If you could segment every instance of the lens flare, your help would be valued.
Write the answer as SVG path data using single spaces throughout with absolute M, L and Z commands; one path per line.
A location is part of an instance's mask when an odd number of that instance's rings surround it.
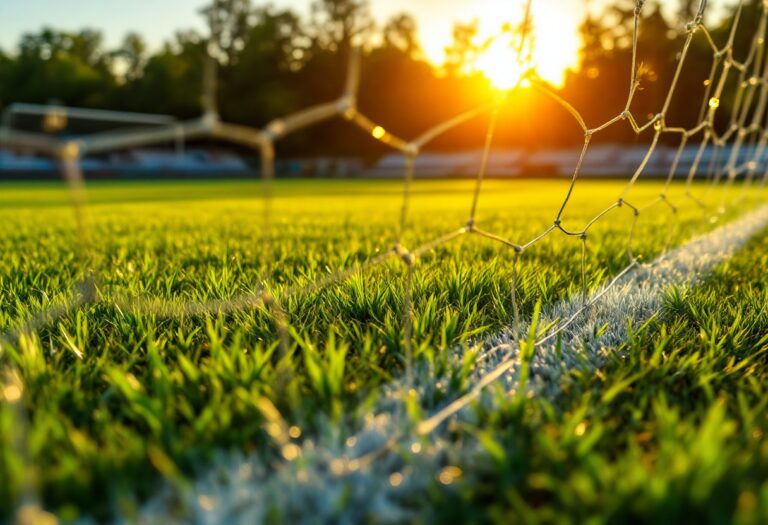
M 475 63 L 475 69 L 486 77 L 497 89 L 508 90 L 518 86 L 521 82 L 525 69 L 519 60 L 517 50 L 513 48 L 512 42 L 507 39 L 496 39 L 480 54 Z

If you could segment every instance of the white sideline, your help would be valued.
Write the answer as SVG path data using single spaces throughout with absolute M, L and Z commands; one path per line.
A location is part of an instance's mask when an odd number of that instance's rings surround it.
M 266 464 L 259 457 L 221 456 L 209 473 L 193 482 L 192 486 L 181 493 L 168 488 L 141 508 L 138 523 L 209 523 L 252 524 L 267 521 L 270 507 L 279 509 L 284 521 L 292 523 L 395 523 L 411 519 L 426 511 L 417 504 L 446 465 L 462 465 L 478 452 L 478 444 L 467 438 L 455 444 L 444 439 L 442 420 L 473 416 L 457 410 L 448 414 L 438 411 L 425 422 L 437 417 L 429 442 L 402 438 L 408 433 L 399 396 L 401 384 L 388 386 L 381 402 L 374 407 L 375 416 L 366 416 L 357 434 L 345 440 L 336 426 L 319 423 L 320 433 L 315 440 L 306 439 L 296 450 L 299 459 Z M 528 395 L 557 396 L 562 373 L 575 367 L 588 373 L 602 366 L 609 355 L 626 340 L 631 325 L 636 328 L 663 307 L 665 291 L 674 286 L 693 286 L 718 265 L 729 259 L 753 236 L 768 227 L 768 205 L 696 239 L 620 276 L 609 289 L 595 292 L 601 299 L 563 328 L 562 320 L 570 319 L 584 307 L 581 299 L 560 302 L 542 310 L 539 327 L 560 320 L 558 338 L 541 336 L 531 363 Z M 518 346 L 509 330 L 493 338 L 479 351 L 470 393 L 459 399 L 477 399 L 492 406 L 494 396 L 480 396 L 484 381 L 502 367 L 504 372 L 493 383 L 514 391 L 519 369 Z M 423 399 L 430 399 L 446 382 L 427 369 L 417 371 L 414 385 Z M 400 442 L 366 465 L 354 461 L 396 440 Z M 183 514 L 170 510 L 182 508 Z
M 602 365 L 611 349 L 619 346 L 628 338 L 630 328 L 636 328 L 662 309 L 666 290 L 675 287 L 695 285 L 718 265 L 728 260 L 753 237 L 768 226 L 768 206 L 764 206 L 739 219 L 706 234 L 699 236 L 659 257 L 649 264 L 641 265 L 620 277 L 606 293 L 590 308 L 576 317 L 564 328 L 558 330 L 558 338 L 550 337 L 544 343 L 538 344 L 531 362 L 531 387 L 538 393 L 552 397 L 558 392 L 558 382 L 554 381 L 561 372 L 578 367 L 595 369 Z M 516 357 L 519 349 L 509 332 L 501 334 L 486 344 L 485 352 L 476 369 L 481 378 L 494 370 L 502 362 Z M 539 321 L 540 327 L 573 317 L 581 307 L 581 301 L 562 301 L 545 310 Z M 558 344 L 560 352 L 559 357 L 555 349 Z

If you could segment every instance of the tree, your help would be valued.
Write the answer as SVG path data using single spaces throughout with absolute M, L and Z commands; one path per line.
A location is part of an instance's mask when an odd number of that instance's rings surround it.
M 222 113 L 224 117 L 237 122 L 263 124 L 267 121 L 297 108 L 301 100 L 301 92 L 294 73 L 303 65 L 304 52 L 299 44 L 303 36 L 298 15 L 289 10 L 278 11 L 270 6 L 254 11 L 250 28 L 244 40 L 245 46 L 239 54 L 236 64 L 223 67 L 221 87 Z
M 449 76 L 462 76 L 472 71 L 475 62 L 482 49 L 482 44 L 477 42 L 478 32 L 478 23 L 475 19 L 472 23 L 456 23 L 453 27 L 453 40 L 451 45 L 445 49 L 446 59 L 443 68 Z
M 116 59 L 124 61 L 125 69 L 123 76 L 125 81 L 134 81 L 138 79 L 142 76 L 144 67 L 147 59 L 146 55 L 147 49 L 146 43 L 140 35 L 136 33 L 129 33 L 125 37 L 121 46 L 117 51 L 113 53 Z
M 125 110 L 165 113 L 169 113 L 181 117 L 191 117 L 199 115 L 202 105 L 202 89 L 206 42 L 200 35 L 193 31 L 177 33 L 174 42 L 166 44 L 162 50 L 149 58 L 140 77 L 126 84 L 116 105 Z
M 208 51 L 223 64 L 232 65 L 236 64 L 240 52 L 245 48 L 250 30 L 253 25 L 256 15 L 250 0 L 214 0 L 212 4 L 202 9 L 201 13 L 206 19 L 210 33 L 210 46 Z
M 8 78 L 8 71 L 14 62 L 0 48 L 0 109 L 1 111 L 9 97 L 10 92 Z
M 400 14 L 391 18 L 383 28 L 383 37 L 381 45 L 372 49 L 365 57 L 359 101 L 365 112 L 378 121 L 405 136 L 414 136 L 423 130 L 424 119 L 434 117 L 435 110 L 429 106 L 434 105 L 437 88 L 434 68 L 420 56 L 417 35 L 417 26 L 415 21 L 410 15 Z M 360 147 L 366 147 L 364 142 Z
M 313 35 L 315 43 L 320 48 L 337 53 L 343 57 L 347 56 L 353 45 L 362 45 L 366 44 L 373 28 L 373 24 L 367 0 L 317 0 L 311 6 Z
M 105 72 L 109 69 L 110 62 L 110 55 L 103 50 L 103 37 L 100 32 L 89 29 L 84 29 L 76 33 L 64 32 L 45 27 L 40 33 L 28 33 L 23 35 L 19 47 L 20 56 L 28 59 L 53 60 L 63 57 L 70 57 L 77 60 L 90 67 Z
M 115 80 L 111 72 L 111 56 L 102 49 L 102 37 L 100 33 L 90 30 L 83 30 L 77 33 L 60 32 L 49 28 L 45 28 L 38 33 L 29 33 L 22 36 L 16 59 L 9 62 L 5 68 L 6 94 L 7 101 L 20 101 L 36 103 L 46 103 L 53 99 L 72 105 L 95 107 L 106 107 L 109 103 L 111 94 L 115 87 Z
M 416 21 L 411 15 L 404 13 L 400 13 L 390 18 L 383 28 L 383 38 L 384 46 L 399 50 L 407 56 L 412 57 L 421 51 L 418 39 L 418 34 Z

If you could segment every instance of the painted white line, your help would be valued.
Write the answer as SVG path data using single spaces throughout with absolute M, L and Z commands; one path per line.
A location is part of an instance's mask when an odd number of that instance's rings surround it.
M 321 434 L 290 450 L 294 460 L 265 464 L 260 457 L 222 456 L 208 473 L 182 493 L 168 489 L 142 507 L 139 523 L 211 523 L 246 524 L 263 523 L 278 515 L 278 521 L 294 523 L 394 523 L 416 519 L 429 509 L 417 503 L 427 497 L 436 477 L 445 482 L 440 473 L 451 477 L 447 465 L 467 464 L 479 447 L 471 439 L 452 444 L 444 440 L 441 423 L 465 414 L 460 411 L 474 399 L 493 404 L 492 396 L 481 396 L 486 386 L 500 384 L 509 390 L 516 390 L 520 367 L 519 346 L 509 332 L 496 336 L 480 350 L 469 391 L 422 422 L 433 433 L 428 443 L 400 437 L 415 435 L 404 414 L 400 384 L 388 386 L 374 413 L 364 418 L 361 431 L 345 440 L 335 425 L 317 424 Z M 530 367 L 529 394 L 557 396 L 563 372 L 576 368 L 589 372 L 601 367 L 612 351 L 626 341 L 630 326 L 639 326 L 662 308 L 665 291 L 672 286 L 694 286 L 718 265 L 730 258 L 753 236 L 768 227 L 768 205 L 714 231 L 696 238 L 647 265 L 637 266 L 617 277 L 610 288 L 597 291 L 590 300 L 600 297 L 585 311 L 581 301 L 563 301 L 543 310 L 539 326 L 558 323 L 551 333 L 541 334 Z M 442 390 L 445 381 L 426 369 L 417 371 L 416 384 L 423 400 Z M 362 464 L 358 458 L 373 458 Z M 369 454 L 384 450 L 374 457 Z
M 758 232 L 768 227 L 768 205 L 711 232 L 697 237 L 685 244 L 664 254 L 651 263 L 630 268 L 615 278 L 606 289 L 595 292 L 587 301 L 592 305 L 587 309 L 579 299 L 563 301 L 545 309 L 537 326 L 555 326 L 549 332 L 539 335 L 530 367 L 529 393 L 552 396 L 560 390 L 559 376 L 570 369 L 587 367 L 594 370 L 603 364 L 609 352 L 627 340 L 630 327 L 638 327 L 661 309 L 664 299 L 664 292 L 672 286 L 680 287 L 694 285 L 707 275 L 713 268 L 727 260 Z M 428 431 L 460 410 L 492 383 L 502 382 L 511 390 L 516 390 L 520 366 L 519 345 L 512 332 L 508 330 L 491 339 L 479 353 L 474 373 L 476 380 L 472 390 L 422 423 L 422 431 Z M 524 334 L 530 330 L 530 323 L 519 330 Z

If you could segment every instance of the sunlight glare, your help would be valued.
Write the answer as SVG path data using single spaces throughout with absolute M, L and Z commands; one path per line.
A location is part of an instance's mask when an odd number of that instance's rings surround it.
M 532 5 L 533 43 L 532 66 L 540 78 L 558 87 L 564 84 L 566 70 L 578 64 L 581 41 L 579 26 L 586 11 L 581 0 L 535 0 Z M 433 63 L 438 65 L 444 63 L 446 46 L 450 45 L 452 23 L 457 20 L 465 22 L 475 20 L 479 23 L 478 42 L 498 35 L 505 24 L 515 27 L 522 21 L 524 0 L 457 0 L 463 7 L 454 10 L 446 17 L 444 6 L 425 8 L 420 12 L 425 20 L 422 24 L 421 31 L 425 55 Z M 499 42 L 500 51 L 495 48 L 486 57 L 478 57 L 479 64 L 475 63 L 472 67 L 483 72 L 497 88 L 514 85 L 521 71 L 517 63 L 517 51 L 513 45 L 511 49 L 503 49 L 503 42 L 510 42 L 511 38 L 507 37 Z
M 563 2 L 559 9 L 553 9 L 552 2 L 534 2 L 532 10 L 532 16 L 534 27 L 533 58 L 533 66 L 540 77 L 556 86 L 562 86 L 565 80 L 566 69 L 575 67 L 578 63 L 581 40 L 578 30 L 580 19 L 574 14 L 575 8 L 568 2 Z
M 518 61 L 518 54 L 508 39 L 496 39 L 489 46 L 478 58 L 474 66 L 476 70 L 484 75 L 497 89 L 506 90 L 514 88 L 521 82 L 521 78 L 525 72 L 524 68 Z

